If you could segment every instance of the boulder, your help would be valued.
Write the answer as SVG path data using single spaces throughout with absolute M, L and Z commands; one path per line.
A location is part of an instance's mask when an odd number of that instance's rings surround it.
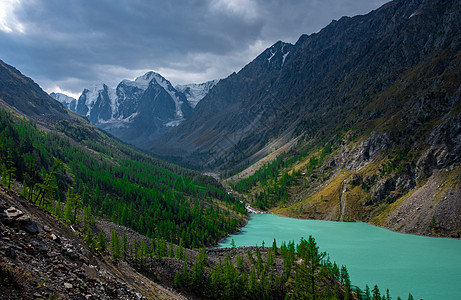
M 39 233 L 39 229 L 37 223 L 33 221 L 30 219 L 28 219 L 28 220 L 23 223 L 22 223 L 21 227 L 22 229 L 30 234 L 37 234 Z

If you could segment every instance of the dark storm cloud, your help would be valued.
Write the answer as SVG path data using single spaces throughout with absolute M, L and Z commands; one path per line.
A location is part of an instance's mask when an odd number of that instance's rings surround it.
M 345 15 L 362 14 L 376 8 L 386 1 L 317 0 L 210 0 L 206 1 L 192 0 L 169 1 L 125 0 L 114 1 L 98 0 L 65 1 L 59 0 L 36 0 L 32 1 L 21 1 L 11 13 L 23 30 L 0 30 L 0 58 L 14 65 L 48 90 L 55 88 L 77 93 L 92 83 L 105 82 L 113 86 L 122 79 L 136 77 L 148 70 L 158 71 L 175 83 L 193 82 L 224 77 L 239 69 L 250 61 L 264 49 L 279 40 L 294 42 L 303 33 L 311 33 L 319 30 L 331 21 Z

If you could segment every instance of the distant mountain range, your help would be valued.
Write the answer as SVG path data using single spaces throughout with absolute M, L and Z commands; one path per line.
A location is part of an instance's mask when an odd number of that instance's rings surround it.
M 133 80 L 122 80 L 115 89 L 103 84 L 96 85 L 89 89 L 84 90 L 78 100 L 59 93 L 49 94 L 69 109 L 79 114 L 87 117 L 92 124 L 131 144 L 142 148 L 149 147 L 153 141 L 171 127 L 177 126 L 191 115 L 192 110 L 198 103 L 219 80 L 216 80 L 200 84 L 181 85 L 176 88 L 167 80 L 159 74 L 154 72 L 149 72 Z

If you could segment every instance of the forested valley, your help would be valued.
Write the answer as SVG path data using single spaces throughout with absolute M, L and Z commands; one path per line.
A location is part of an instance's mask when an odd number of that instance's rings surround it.
M 185 247 L 198 247 L 216 244 L 222 238 L 242 226 L 246 217 L 246 211 L 243 204 L 226 192 L 218 182 L 210 177 L 158 160 L 131 149 L 121 143 L 114 144 L 115 139 L 106 138 L 103 142 L 94 141 L 90 131 L 64 121 L 56 125 L 60 130 L 75 139 L 71 139 L 58 132 L 45 132 L 38 129 L 34 123 L 15 116 L 4 110 L 0 110 L 0 153 L 2 172 L 2 182 L 10 188 L 16 188 L 30 201 L 58 214 L 62 210 L 67 222 L 74 224 L 77 220 L 77 210 L 82 210 L 91 215 L 100 216 L 118 224 L 129 227 L 149 237 L 161 238 L 178 244 L 180 240 Z

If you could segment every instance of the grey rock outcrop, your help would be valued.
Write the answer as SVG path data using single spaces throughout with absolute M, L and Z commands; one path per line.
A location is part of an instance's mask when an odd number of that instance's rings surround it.
M 457 115 L 452 117 L 449 117 L 433 129 L 426 141 L 429 147 L 424 153 L 418 161 L 416 167 L 416 171 L 418 179 L 428 178 L 432 173 L 434 169 L 440 169 L 460 162 L 461 158 L 461 114 Z

